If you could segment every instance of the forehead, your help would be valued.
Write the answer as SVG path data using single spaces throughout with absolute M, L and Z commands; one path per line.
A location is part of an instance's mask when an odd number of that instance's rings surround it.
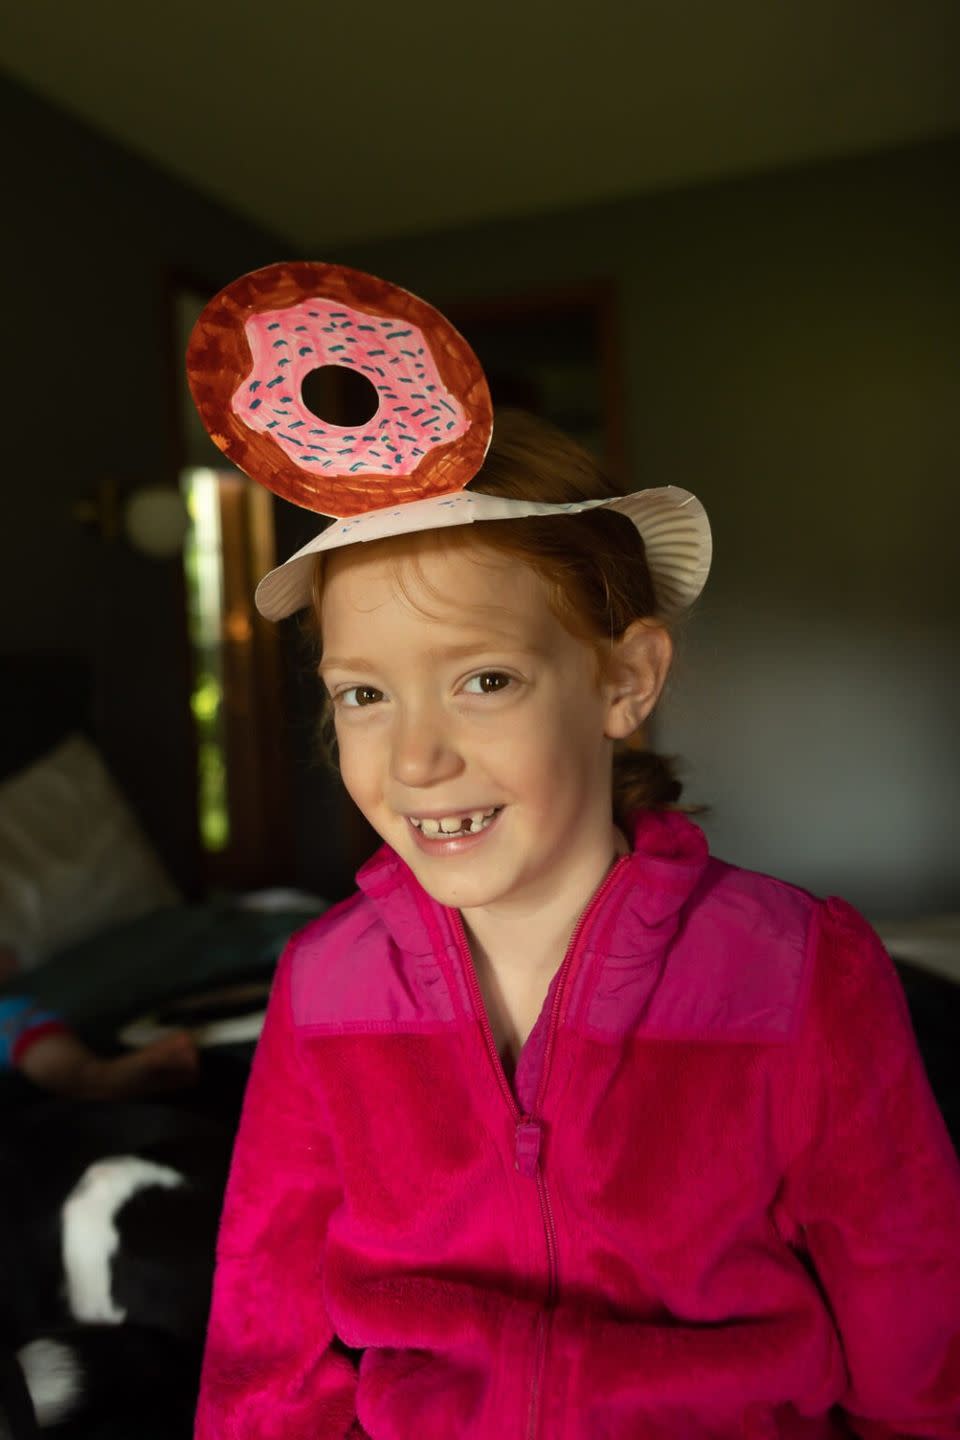
M 369 648 L 380 637 L 428 637 L 439 630 L 477 639 L 542 645 L 564 633 L 548 604 L 545 586 L 532 567 L 479 545 L 445 546 L 408 543 L 401 546 L 360 545 L 331 554 L 326 564 L 320 617 L 324 651 L 340 650 L 340 636 L 361 636 Z

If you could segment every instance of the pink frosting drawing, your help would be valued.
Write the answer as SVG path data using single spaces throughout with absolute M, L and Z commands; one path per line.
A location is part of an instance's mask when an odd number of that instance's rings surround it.
M 406 322 L 372 315 L 333 300 L 307 299 L 294 306 L 256 313 L 246 321 L 245 332 L 253 364 L 233 395 L 230 408 L 252 430 L 269 435 L 293 462 L 308 472 L 321 470 L 332 476 L 363 473 L 408 476 L 434 447 L 456 441 L 471 425 L 456 397 L 444 386 L 429 347 L 419 328 Z M 366 375 L 380 398 L 376 414 L 362 426 L 344 427 L 320 419 L 302 403 L 301 387 L 305 376 L 319 366 L 339 365 Z

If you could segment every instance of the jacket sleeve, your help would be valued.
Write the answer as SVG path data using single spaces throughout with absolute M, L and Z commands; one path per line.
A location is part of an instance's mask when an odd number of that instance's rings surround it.
M 291 1010 L 291 972 L 296 943 L 292 941 L 280 961 L 248 1083 L 227 1186 L 217 1245 L 217 1261 L 196 1418 L 195 1440 L 343 1440 L 363 1435 L 355 1416 L 356 1371 L 348 1355 L 337 1351 L 323 1299 L 322 1268 L 327 1222 L 340 1197 L 332 1149 L 317 1102 L 302 1067 Z
M 898 975 L 875 933 L 855 910 L 836 899 L 821 906 L 794 1090 L 793 1155 L 782 1195 L 833 1313 L 845 1357 L 849 1384 L 842 1405 L 852 1431 L 865 1440 L 887 1440 L 891 1437 L 960 1437 L 960 1166 L 926 1076 Z

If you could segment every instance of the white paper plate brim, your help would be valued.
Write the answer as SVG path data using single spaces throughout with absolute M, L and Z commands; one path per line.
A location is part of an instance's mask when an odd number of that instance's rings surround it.
M 286 562 L 269 572 L 258 584 L 255 597 L 258 610 L 267 620 L 281 620 L 310 604 L 314 556 L 350 544 L 436 528 L 491 520 L 577 513 L 603 507 L 620 511 L 633 521 L 643 538 L 661 615 L 670 619 L 688 608 L 699 595 L 709 572 L 712 556 L 712 534 L 704 507 L 694 495 L 680 487 L 670 486 L 643 490 L 608 500 L 550 504 L 500 498 L 466 490 L 334 521 Z

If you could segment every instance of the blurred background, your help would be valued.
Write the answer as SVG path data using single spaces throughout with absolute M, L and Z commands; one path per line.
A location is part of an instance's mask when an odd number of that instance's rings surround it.
M 158 7 L 34 0 L 5 14 L 0 45 L 5 192 L 6 462 L 0 613 L 6 774 L 76 727 L 94 744 L 168 874 L 188 899 L 224 889 L 293 884 L 330 900 L 347 893 L 371 838 L 313 752 L 317 687 L 296 621 L 266 627 L 252 609 L 253 580 L 313 534 L 314 521 L 229 470 L 193 415 L 182 374 L 186 335 L 205 300 L 244 271 L 288 257 L 347 263 L 402 284 L 449 314 L 481 356 L 497 400 L 525 404 L 587 441 L 633 486 L 678 483 L 703 497 L 715 526 L 716 564 L 699 608 L 680 634 L 677 666 L 651 740 L 683 759 L 687 798 L 712 807 L 703 824 L 722 857 L 849 899 L 878 921 L 959 911 L 957 649 L 960 9 L 952 0 L 685 0 L 394 6 L 168 0 Z

